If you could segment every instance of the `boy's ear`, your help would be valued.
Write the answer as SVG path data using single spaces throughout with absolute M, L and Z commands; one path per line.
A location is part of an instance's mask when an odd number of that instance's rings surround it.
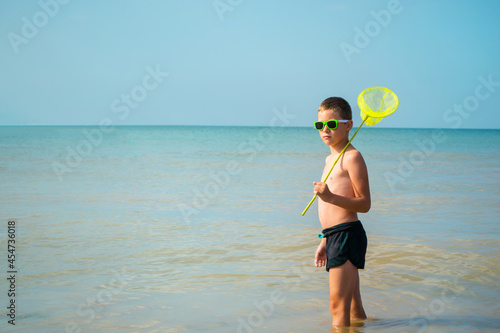
M 347 131 L 350 131 L 353 127 L 353 120 L 349 120 L 347 124 Z

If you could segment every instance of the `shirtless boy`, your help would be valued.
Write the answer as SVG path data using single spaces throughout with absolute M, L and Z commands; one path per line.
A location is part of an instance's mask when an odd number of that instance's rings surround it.
M 314 191 L 319 197 L 318 206 L 320 222 L 323 228 L 323 234 L 315 255 L 315 267 L 325 266 L 329 274 L 330 298 L 330 308 L 333 319 L 333 327 L 350 326 L 352 320 L 366 319 L 366 315 L 362 305 L 360 291 L 358 269 L 364 269 L 367 241 L 366 235 L 362 225 L 358 218 L 357 213 L 365 213 L 369 211 L 371 204 L 367 167 L 361 154 L 350 144 L 344 154 L 338 161 L 326 182 L 314 182 Z M 330 147 L 331 153 L 326 159 L 326 163 L 321 180 L 325 177 L 331 166 L 349 140 L 349 132 L 353 126 L 351 109 L 349 105 L 344 99 L 337 97 L 331 97 L 322 102 L 318 111 L 318 120 L 315 124 L 324 143 Z

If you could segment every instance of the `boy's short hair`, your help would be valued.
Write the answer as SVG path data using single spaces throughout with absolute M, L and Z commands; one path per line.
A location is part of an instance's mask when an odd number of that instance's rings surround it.
M 344 99 L 340 97 L 331 97 L 324 100 L 319 107 L 318 112 L 326 111 L 327 110 L 331 110 L 338 113 L 341 118 L 348 120 L 352 120 L 352 111 L 350 106 L 348 102 Z

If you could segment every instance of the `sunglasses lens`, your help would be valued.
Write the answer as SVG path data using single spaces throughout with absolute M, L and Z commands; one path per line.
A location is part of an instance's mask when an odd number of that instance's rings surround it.
M 328 120 L 327 125 L 330 129 L 336 129 L 337 127 L 337 122 L 335 121 L 329 121 Z
M 319 121 L 314 123 L 316 129 L 318 130 L 322 130 L 324 126 L 324 123 Z

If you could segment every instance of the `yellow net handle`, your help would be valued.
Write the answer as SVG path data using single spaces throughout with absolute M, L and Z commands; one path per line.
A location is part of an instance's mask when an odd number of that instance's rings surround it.
M 323 181 L 325 183 L 337 162 L 344 153 L 358 132 L 362 126 L 369 117 L 370 116 L 366 115 L 363 120 L 359 127 L 357 129 L 352 137 L 343 149 L 334 162 L 332 166 Z M 302 213 L 302 216 L 306 215 L 305 214 L 316 198 L 318 194 L 314 194 L 313 198 L 311 200 Z

